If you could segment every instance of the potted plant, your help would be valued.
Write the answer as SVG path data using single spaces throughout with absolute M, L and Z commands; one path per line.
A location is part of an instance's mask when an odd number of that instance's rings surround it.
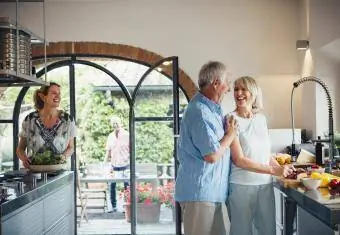
M 155 189 L 150 183 L 140 183 L 136 185 L 136 207 L 137 223 L 155 223 L 159 222 L 160 214 L 160 208 L 161 202 L 158 188 Z M 121 196 L 124 199 L 125 215 L 127 221 L 131 223 L 131 192 L 129 187 L 121 192 Z
M 159 188 L 159 193 L 161 200 L 162 204 L 164 204 L 164 205 L 172 210 L 172 213 L 173 221 L 175 221 L 175 207 L 174 192 L 174 188 L 175 184 L 174 181 L 170 181 L 168 182 Z

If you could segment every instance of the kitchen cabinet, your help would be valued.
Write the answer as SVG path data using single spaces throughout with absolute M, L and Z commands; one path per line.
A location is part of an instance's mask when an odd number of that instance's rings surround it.
M 50 195 L 44 199 L 44 234 L 62 234 L 66 235 L 67 234 L 71 235 L 73 233 L 74 225 L 74 217 L 70 216 L 74 214 L 74 202 L 73 204 L 74 197 L 73 190 L 73 186 L 74 185 L 70 184 L 58 190 L 57 190 Z
M 279 182 L 274 182 L 274 188 L 276 204 L 276 214 L 277 234 L 296 235 L 339 235 L 340 215 L 340 204 L 338 201 L 338 197 L 325 197 L 322 195 L 327 195 L 327 188 L 324 188 L 316 190 L 308 190 L 301 185 L 291 186 L 288 187 Z
M 284 193 L 280 190 L 274 187 L 275 204 L 276 230 L 276 235 L 296 235 L 296 221 L 295 210 L 296 206 L 295 202 L 289 199 L 285 193 Z
M 74 191 L 74 179 L 73 172 L 65 172 L 60 175 L 47 179 L 47 181 L 38 183 L 36 187 L 26 188 L 24 193 L 9 201 L 1 204 L 0 208 L 1 216 L 1 234 L 8 235 L 12 234 L 19 235 L 31 235 L 54 234 L 73 235 L 75 230 L 75 220 Z
M 43 201 L 36 201 L 38 202 L 33 202 L 10 214 L 8 216 L 1 219 L 2 226 L 2 233 L 0 233 L 4 235 L 9 234 L 14 234 L 18 235 L 22 234 L 43 234 Z
M 338 231 L 333 230 L 332 228 L 328 226 L 320 220 L 299 206 L 297 206 L 297 225 L 298 223 L 297 230 L 297 234 L 302 235 L 334 235 L 339 234 Z
M 276 230 L 276 235 L 283 235 L 284 233 L 284 212 L 285 214 L 284 207 L 284 201 L 286 197 L 282 192 L 275 188 L 274 187 L 275 203 L 275 210 Z

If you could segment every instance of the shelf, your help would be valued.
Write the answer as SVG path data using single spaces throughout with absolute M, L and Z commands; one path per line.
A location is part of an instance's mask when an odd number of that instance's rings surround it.
M 44 80 L 31 76 L 30 76 L 23 74 L 19 74 L 21 73 L 16 74 L 14 71 L 8 70 L 0 70 L 0 87 L 21 86 L 35 86 L 48 85 L 49 83 L 44 81 Z
M 19 2 L 44 2 L 44 0 L 19 0 Z M 6 2 L 16 2 L 16 0 L 1 0 L 1 3 Z
M 30 35 L 31 37 L 31 44 L 37 44 L 44 43 L 44 39 L 36 35 L 32 32 L 26 28 L 20 25 L 18 25 L 19 32 L 20 31 L 22 31 Z M 16 23 L 12 21 L 9 17 L 0 17 L 0 28 L 5 28 L 15 30 L 17 29 Z
M 8 61 L 8 57 L 6 60 L 6 54 L 0 62 L 2 63 L 0 68 L 0 87 L 21 86 L 25 87 L 32 86 L 48 85 L 49 83 L 43 80 L 30 75 L 31 68 L 25 68 L 24 73 L 20 73 L 19 66 L 20 60 L 23 60 L 24 63 L 29 63 L 31 67 L 31 58 L 24 54 L 24 58 L 20 58 L 21 51 L 19 52 L 21 45 L 31 53 L 31 45 L 34 44 L 45 44 L 45 54 L 46 52 L 46 47 L 47 43 L 44 35 L 44 38 L 39 37 L 26 28 L 18 24 L 18 8 L 19 2 L 44 2 L 44 0 L 0 0 L 3 2 L 16 2 L 16 20 L 14 21 L 9 17 L 0 17 L 0 27 L 5 33 L 9 32 L 10 34 L 9 38 L 4 38 L 4 47 L 6 50 L 6 46 L 13 46 L 16 51 L 16 60 L 17 65 L 15 70 L 12 69 L 12 67 L 7 65 Z M 24 35 L 24 38 L 20 39 L 20 35 Z M 26 45 L 31 44 L 29 49 Z M 44 11 L 46 6 L 43 3 Z M 3 63 L 7 63 L 4 68 Z M 13 34 L 15 37 L 12 38 Z M 3 36 L 6 37 L 6 34 Z

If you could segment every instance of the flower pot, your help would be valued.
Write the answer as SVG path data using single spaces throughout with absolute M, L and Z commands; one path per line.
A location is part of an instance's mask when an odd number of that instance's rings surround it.
M 137 203 L 136 207 L 137 211 L 136 213 L 137 219 L 137 223 L 158 223 L 160 218 L 160 204 L 158 203 L 144 204 L 146 203 Z M 131 222 L 131 206 L 130 204 L 126 204 L 124 205 L 125 209 L 125 217 L 127 221 L 127 222 Z
M 126 204 L 124 205 L 125 213 L 125 217 L 126 221 L 130 223 L 131 221 L 131 208 L 130 204 Z

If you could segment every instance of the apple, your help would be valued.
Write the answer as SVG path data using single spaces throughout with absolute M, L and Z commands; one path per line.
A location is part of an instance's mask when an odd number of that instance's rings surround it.
M 340 185 L 340 181 L 339 181 L 336 179 L 332 179 L 329 184 L 329 186 L 331 189 L 335 189 Z

